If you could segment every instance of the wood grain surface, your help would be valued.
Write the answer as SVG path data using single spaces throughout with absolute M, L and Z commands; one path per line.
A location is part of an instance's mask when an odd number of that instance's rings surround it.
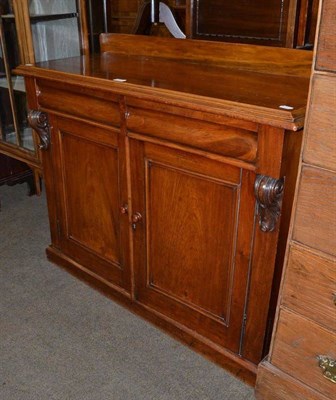
M 284 285 L 282 295 L 282 304 L 286 307 L 291 309 L 317 322 L 326 328 L 336 332 L 336 312 L 334 303 L 336 296 L 336 258 L 328 258 L 319 253 L 313 252 L 309 249 L 293 244 L 290 249 L 289 259 L 284 281 Z
M 305 146 L 303 156 L 303 160 L 307 163 L 336 171 L 336 115 L 335 111 L 336 107 L 336 76 L 315 75 L 312 80 L 312 85 L 310 99 L 310 112 L 307 119 L 307 132 Z
M 323 24 L 321 24 L 319 35 L 319 39 L 317 45 L 316 68 L 317 70 L 330 71 L 336 71 L 336 48 L 335 44 L 336 28 L 335 19 L 336 21 L 336 5 L 335 1 L 323 1 L 321 19 L 323 19 Z
M 58 81 L 84 85 L 89 87 L 144 99 L 153 99 L 153 88 L 155 88 L 155 101 L 206 111 L 212 108 L 219 114 L 296 130 L 302 128 L 309 82 L 308 78 L 311 64 L 311 54 L 293 49 L 267 49 L 263 47 L 224 43 L 196 41 L 195 45 L 176 39 L 142 37 L 130 35 L 111 35 L 107 41 L 113 45 L 113 50 L 91 57 L 78 57 L 39 63 L 35 67 L 23 66 L 17 69 L 17 73 Z M 122 82 L 115 82 L 114 79 L 122 79 Z M 286 106 L 290 109 L 283 109 L 279 106 Z
M 293 240 L 303 243 L 315 249 L 323 251 L 331 255 L 336 255 L 336 240 L 335 231 L 336 209 L 335 192 L 336 194 L 336 178 L 335 174 L 329 171 L 309 166 L 304 166 L 299 184 L 298 198 L 293 233 Z
M 277 328 L 277 337 L 270 360 L 273 365 L 288 374 L 316 390 L 332 400 L 336 399 L 335 384 L 325 378 L 319 365 L 317 357 L 320 355 L 336 359 L 336 346 L 332 332 L 323 328 L 319 325 L 292 312 L 283 309 L 280 314 L 279 322 Z
M 308 400 L 330 400 L 330 399 L 312 388 L 303 384 L 295 379 L 290 375 L 285 373 L 268 362 L 264 361 L 258 366 L 258 380 L 256 386 L 256 399 L 259 400 Z

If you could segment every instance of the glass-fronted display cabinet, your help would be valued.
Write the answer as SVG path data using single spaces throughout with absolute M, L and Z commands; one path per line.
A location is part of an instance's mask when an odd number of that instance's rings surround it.
M 0 152 L 27 163 L 33 169 L 38 185 L 41 169 L 37 137 L 29 126 L 27 119 L 27 107 L 24 78 L 15 74 L 15 69 L 18 65 L 69 57 L 75 56 L 88 52 L 88 42 L 85 13 L 85 0 L 0 0 Z

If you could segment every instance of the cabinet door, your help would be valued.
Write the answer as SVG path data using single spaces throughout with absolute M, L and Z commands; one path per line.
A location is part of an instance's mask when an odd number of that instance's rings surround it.
M 0 6 L 0 13 L 5 12 L 1 14 L 0 23 L 0 101 L 1 105 L 0 114 L 0 147 L 6 150 L 11 156 L 30 161 L 38 162 L 35 139 L 33 132 L 27 121 L 27 107 L 26 90 L 23 77 L 13 74 L 13 70 L 23 61 L 20 59 L 19 44 L 16 34 L 14 17 L 10 13 L 10 8 L 7 1 L 7 5 Z
M 253 173 L 200 156 L 193 155 L 186 152 L 144 142 L 133 140 L 130 145 L 132 168 L 132 198 L 134 225 L 134 238 L 135 296 L 138 301 L 183 325 L 186 329 L 190 329 L 233 351 L 238 353 L 240 348 L 243 322 L 254 215 L 254 201 L 252 188 L 254 179 Z
M 52 150 L 58 207 L 58 245 L 62 252 L 81 265 L 90 273 L 118 286 L 129 289 L 130 275 L 128 269 L 128 218 L 120 213 L 120 208 L 127 197 L 125 190 L 124 146 L 119 144 L 120 139 L 118 130 L 113 128 L 103 128 L 98 126 L 59 117 L 51 117 L 50 122 L 53 127 Z

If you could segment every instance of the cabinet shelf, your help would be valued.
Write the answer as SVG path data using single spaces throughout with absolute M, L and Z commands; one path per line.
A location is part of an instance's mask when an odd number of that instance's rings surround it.
M 3 14 L 5 15 L 1 15 L 1 18 L 4 20 L 14 20 L 15 18 L 14 14 Z
M 43 22 L 48 21 L 73 18 L 78 18 L 78 14 L 77 12 L 73 12 L 74 13 L 49 14 L 34 14 L 30 15 L 30 22 L 33 23 Z M 7 15 L 2 15 L 2 20 L 13 21 L 14 23 L 15 18 L 14 14 L 5 14 Z

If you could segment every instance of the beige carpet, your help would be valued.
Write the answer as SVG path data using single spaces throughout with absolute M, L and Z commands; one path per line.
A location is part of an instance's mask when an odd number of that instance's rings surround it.
M 13 187 L 1 186 L 0 193 L 2 208 L 0 214 L 0 400 L 179 400 L 254 400 L 253 390 L 226 372 L 141 319 L 125 310 L 46 260 L 44 249 L 50 243 L 45 198 L 27 197 L 24 184 Z

